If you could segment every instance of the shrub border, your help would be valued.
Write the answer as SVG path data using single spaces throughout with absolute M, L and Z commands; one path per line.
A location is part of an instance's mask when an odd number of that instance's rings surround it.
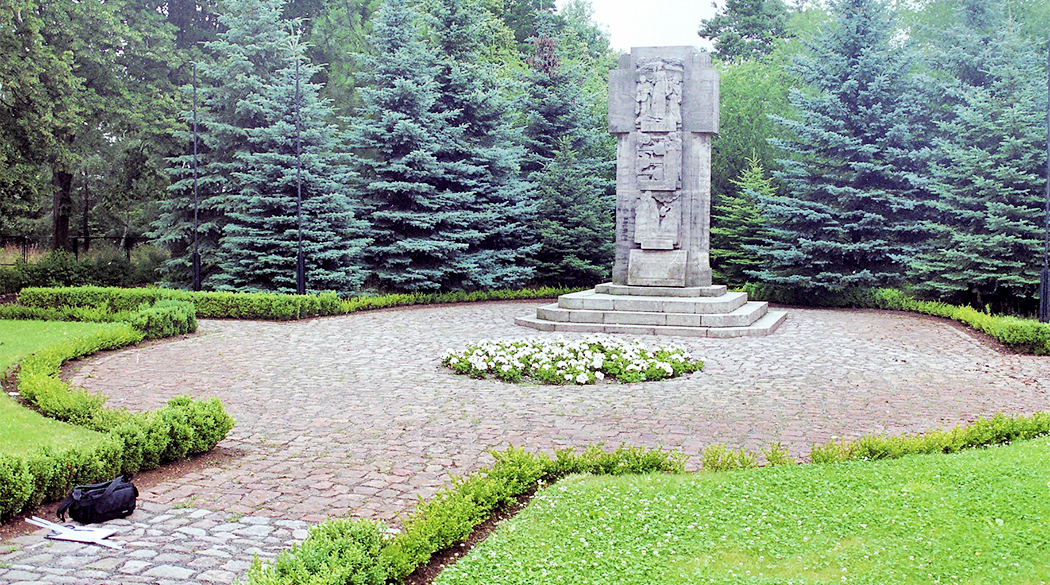
M 90 335 L 80 336 L 48 346 L 21 361 L 17 382 L 19 393 L 46 416 L 87 427 L 104 434 L 103 439 L 92 448 L 75 447 L 59 450 L 46 447 L 25 456 L 0 454 L 0 520 L 33 508 L 44 501 L 60 499 L 75 485 L 104 481 L 119 475 L 155 468 L 161 463 L 208 451 L 224 438 L 234 424 L 217 398 L 193 400 L 186 396 L 171 399 L 165 407 L 153 412 L 139 414 L 103 408 L 106 398 L 69 385 L 58 377 L 61 365 L 67 361 L 103 350 L 124 347 L 140 342 L 147 334 L 128 323 L 116 323 Z
M 83 315 L 110 315 L 139 310 L 144 305 L 153 306 L 160 301 L 180 301 L 193 304 L 198 318 L 283 320 L 295 320 L 323 316 L 341 315 L 362 311 L 404 306 L 472 302 L 552 298 L 583 289 L 546 287 L 529 289 L 438 293 L 404 293 L 354 297 L 343 300 L 333 293 L 322 293 L 314 295 L 294 295 L 270 293 L 196 292 L 152 287 L 129 289 L 87 286 L 83 287 L 31 287 L 23 289 L 17 296 L 22 307 L 0 307 L 0 318 L 21 318 L 13 316 L 21 312 L 29 318 L 45 310 L 55 310 L 59 320 L 81 320 Z M 13 317 L 5 317 L 7 310 Z
M 740 290 L 747 292 L 751 299 L 780 303 L 849 308 L 872 308 L 913 312 L 955 320 L 979 331 L 984 332 L 1018 353 L 1041 355 L 1050 355 L 1050 324 L 1009 316 L 994 315 L 966 306 L 958 306 L 936 301 L 925 301 L 917 299 L 907 293 L 897 289 L 887 288 L 846 290 L 821 299 L 805 298 L 800 291 L 760 284 L 746 284 Z
M 373 520 L 335 519 L 314 526 L 306 540 L 283 551 L 271 562 L 256 560 L 248 571 L 250 585 L 276 585 L 290 582 L 293 576 L 301 582 L 322 583 L 350 582 L 371 585 L 401 582 L 437 553 L 461 541 L 493 513 L 516 503 L 517 498 L 571 474 L 683 473 L 686 457 L 678 451 L 649 450 L 623 446 L 607 454 L 600 444 L 587 447 L 580 455 L 572 449 L 556 450 L 554 459 L 542 453 L 534 454 L 513 446 L 502 452 L 489 451 L 497 462 L 464 478 L 453 476 L 450 484 L 428 501 L 420 502 L 400 533 L 385 539 L 386 526 Z M 810 464 L 832 463 L 837 461 L 889 459 L 915 454 L 952 453 L 964 449 L 991 446 L 1050 434 L 1050 412 L 1039 412 L 1032 415 L 1011 417 L 1000 414 L 949 430 L 893 437 L 875 435 L 812 446 Z M 744 450 L 732 452 L 720 444 L 705 448 L 705 472 L 714 472 L 757 467 L 755 455 Z M 775 442 L 766 453 L 770 464 L 794 463 Z M 707 466 L 707 461 L 729 462 L 722 466 Z

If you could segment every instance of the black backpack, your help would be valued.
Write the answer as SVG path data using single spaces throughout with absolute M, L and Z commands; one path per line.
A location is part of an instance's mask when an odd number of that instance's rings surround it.
M 75 486 L 58 508 L 57 517 L 64 522 L 67 509 L 71 518 L 83 524 L 98 523 L 117 518 L 122 518 L 132 514 L 135 509 L 138 490 L 131 482 L 131 475 L 118 477 L 108 482 L 79 486 Z

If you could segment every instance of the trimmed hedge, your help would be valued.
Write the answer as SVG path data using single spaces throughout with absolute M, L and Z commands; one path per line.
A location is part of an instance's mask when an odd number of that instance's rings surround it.
M 75 485 L 104 481 L 123 473 L 131 473 L 154 468 L 161 463 L 208 451 L 224 438 L 234 423 L 217 398 L 199 401 L 184 397 L 172 399 L 165 408 L 149 413 L 133 413 L 103 408 L 106 398 L 69 385 L 57 377 L 63 362 L 103 350 L 124 347 L 141 341 L 147 334 L 127 323 L 116 323 L 102 328 L 94 335 L 78 337 L 48 346 L 23 360 L 17 377 L 20 395 L 45 415 L 109 434 L 92 448 L 77 447 L 61 450 L 46 447 L 22 457 L 0 454 L 0 520 L 32 508 L 44 501 L 61 498 Z M 172 315 L 192 314 L 192 305 L 180 303 L 158 308 L 156 313 L 146 313 L 143 319 L 155 321 L 146 329 L 159 330 L 172 326 Z
M 685 457 L 680 453 L 624 447 L 608 454 L 598 446 L 590 446 L 580 454 L 570 450 L 555 450 L 555 458 L 511 448 L 502 452 L 491 451 L 497 462 L 465 478 L 452 478 L 452 485 L 417 507 L 415 513 L 406 521 L 403 531 L 385 540 L 386 528 L 380 523 L 367 520 L 332 520 L 314 527 L 304 542 L 280 553 L 271 564 L 257 559 L 248 571 L 250 585 L 285 585 L 291 583 L 318 585 L 353 583 L 372 585 L 401 582 L 434 554 L 464 540 L 476 526 L 501 507 L 514 504 L 519 497 L 570 474 L 683 473 Z M 1043 412 L 1028 416 L 1009 417 L 999 414 L 950 431 L 898 437 L 871 436 L 813 447 L 811 459 L 814 464 L 853 459 L 879 459 L 900 457 L 911 454 L 946 453 L 1033 438 L 1050 433 L 1050 413 Z M 742 451 L 733 457 L 736 464 L 718 467 L 717 471 L 754 468 L 755 455 Z M 781 453 L 780 446 L 774 443 L 770 453 Z
M 293 583 L 327 584 L 358 583 L 374 585 L 401 581 L 434 554 L 464 539 L 497 509 L 516 503 L 518 497 L 529 494 L 538 487 L 571 474 L 681 473 L 684 469 L 684 457 L 679 453 L 628 447 L 607 453 L 600 445 L 589 447 L 579 454 L 572 449 L 556 450 L 554 459 L 542 453 L 534 454 L 512 447 L 502 452 L 491 451 L 497 463 L 464 478 L 452 477 L 452 485 L 436 494 L 430 501 L 420 503 L 415 512 L 406 522 L 403 531 L 389 540 L 383 539 L 387 529 L 381 524 L 365 520 L 332 520 L 314 527 L 305 542 L 279 554 L 272 564 L 256 560 L 248 572 L 249 583 L 256 585 L 275 585 Z
M 848 460 L 872 460 L 897 458 L 913 454 L 954 453 L 962 450 L 1009 443 L 1016 440 L 1027 440 L 1050 433 L 1050 412 L 1038 412 L 1029 417 L 1021 416 L 1009 417 L 1000 413 L 989 419 L 979 418 L 968 426 L 957 426 L 948 431 L 934 431 L 916 435 L 889 436 L 872 435 L 849 441 L 829 441 L 823 445 L 814 445 L 809 458 L 814 464 Z
M 1050 324 L 1040 323 L 1034 320 L 988 314 L 967 306 L 957 306 L 935 301 L 919 300 L 898 289 L 864 289 L 848 290 L 818 298 L 800 291 L 765 285 L 747 284 L 742 289 L 753 299 L 787 304 L 852 308 L 872 308 L 907 311 L 947 318 L 960 322 L 989 335 L 1019 353 L 1042 355 L 1050 355 Z
M 0 318 L 42 318 L 54 320 L 80 320 L 105 321 L 128 320 L 127 315 L 164 301 L 179 301 L 193 304 L 198 318 L 258 319 L 282 321 L 352 313 L 361 311 L 403 306 L 488 301 L 551 298 L 581 289 L 551 287 L 515 290 L 438 293 L 412 293 L 354 297 L 343 301 L 332 292 L 313 295 L 291 295 L 264 293 L 196 292 L 157 288 L 133 288 L 74 287 L 70 288 L 24 288 L 18 297 L 21 306 L 0 307 Z
M 1050 324 L 1007 316 L 999 316 L 981 312 L 968 306 L 956 306 L 938 302 L 917 300 L 896 289 L 877 289 L 871 292 L 872 307 L 876 308 L 909 311 L 952 319 L 988 334 L 1017 352 L 1040 355 L 1050 354 Z
M 197 327 L 195 306 L 191 303 L 182 301 L 162 300 L 151 306 L 145 302 L 135 311 L 111 311 L 108 305 L 72 307 L 39 307 L 15 305 L 0 305 L 0 319 L 24 320 L 71 321 L 107 323 L 125 322 L 141 332 L 146 339 L 154 339 L 194 332 Z

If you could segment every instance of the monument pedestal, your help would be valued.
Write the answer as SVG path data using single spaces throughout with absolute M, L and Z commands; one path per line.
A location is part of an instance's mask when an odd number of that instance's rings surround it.
M 617 136 L 616 245 L 611 284 L 598 285 L 594 290 L 562 295 L 557 303 L 539 308 L 536 316 L 516 319 L 517 324 L 547 331 L 678 335 L 712 337 L 762 336 L 771 333 L 787 318 L 784 311 L 769 311 L 766 302 L 749 302 L 746 293 L 727 292 L 726 286 L 713 286 L 710 262 L 711 138 L 718 132 L 719 80 L 709 56 L 692 47 L 636 47 L 620 59 L 619 67 L 609 73 L 609 131 Z
M 664 335 L 722 338 L 769 335 L 786 319 L 786 312 L 769 310 L 766 302 L 748 301 L 746 292 L 728 292 L 725 286 L 687 287 L 657 287 L 602 284 L 593 289 L 559 296 L 558 302 L 538 308 L 536 317 L 522 317 L 515 320 L 515 324 L 545 331 Z

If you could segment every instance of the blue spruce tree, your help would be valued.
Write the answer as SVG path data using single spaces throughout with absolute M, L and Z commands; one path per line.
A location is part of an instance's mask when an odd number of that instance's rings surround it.
M 933 245 L 912 264 L 911 276 L 916 290 L 947 302 L 972 304 L 980 309 L 989 304 L 1001 311 L 1031 310 L 1042 267 L 1047 94 L 1042 49 L 1024 39 L 1019 25 L 1008 17 L 1002 3 L 986 0 L 963 0 L 956 26 L 942 33 L 931 50 L 931 69 L 942 74 L 931 90 L 931 101 L 943 107 L 931 170 L 937 215 L 929 224 Z
M 452 288 L 477 289 L 516 287 L 528 281 L 534 272 L 528 262 L 539 246 L 531 228 L 536 209 L 531 186 L 521 175 L 520 166 L 523 155 L 520 133 L 513 122 L 506 84 L 493 65 L 483 59 L 482 26 L 487 14 L 476 0 L 438 0 L 431 4 L 429 13 L 430 45 L 436 56 L 435 90 L 437 111 L 447 112 L 449 129 L 438 155 L 448 171 L 437 182 L 438 190 L 461 204 L 460 210 L 469 212 L 469 222 L 461 224 L 462 233 L 471 235 L 469 246 L 455 258 L 448 285 Z
M 360 95 L 362 104 L 352 122 L 351 142 L 359 172 L 359 186 L 371 220 L 373 241 L 367 256 L 373 278 L 372 285 L 389 290 L 426 291 L 463 288 L 464 257 L 483 240 L 481 232 L 472 227 L 480 222 L 472 196 L 446 188 L 446 179 L 460 171 L 443 157 L 443 151 L 455 136 L 449 123 L 453 112 L 438 110 L 435 78 L 437 67 L 432 53 L 420 37 L 416 16 L 402 0 L 390 0 L 377 12 L 370 40 L 372 52 L 358 56 L 361 62 Z
M 777 118 L 785 137 L 771 142 L 789 155 L 777 175 L 787 187 L 785 195 L 759 198 L 763 214 L 774 228 L 764 255 L 770 260 L 764 269 L 750 273 L 765 282 L 815 291 L 839 291 L 847 288 L 889 285 L 902 280 L 908 262 L 916 255 L 925 240 L 921 224 L 926 214 L 925 203 L 928 199 L 923 178 L 926 129 L 918 122 L 925 118 L 911 71 L 914 59 L 908 47 L 890 44 L 895 32 L 892 16 L 883 0 L 834 0 L 831 4 L 833 23 L 808 46 L 808 51 L 795 61 L 794 71 L 807 86 L 792 92 L 791 100 L 797 119 Z
M 220 21 L 225 30 L 204 46 L 211 59 L 199 66 L 198 169 L 202 278 L 205 288 L 217 289 L 294 291 L 298 231 L 289 232 L 289 225 L 296 223 L 295 156 L 294 58 L 296 49 L 289 22 L 281 19 L 283 0 L 225 0 Z M 325 121 L 331 110 L 317 99 L 317 86 L 303 84 L 300 96 L 304 152 L 304 249 L 308 254 L 308 281 L 312 290 L 352 291 L 363 278 L 354 258 L 362 245 L 362 223 L 353 219 L 353 208 L 348 195 L 345 166 L 338 164 L 336 133 Z M 166 278 L 171 284 L 188 285 L 192 235 L 193 196 L 191 154 L 174 159 L 172 194 L 164 204 L 154 235 L 172 249 L 172 259 L 166 264 Z M 314 69 L 307 64 L 303 78 Z
M 349 293 L 360 287 L 366 274 L 359 260 L 366 242 L 367 223 L 354 217 L 354 203 L 349 186 L 349 169 L 338 129 L 327 122 L 332 116 L 332 109 L 318 97 L 320 86 L 306 82 L 317 70 L 316 66 L 295 62 L 302 58 L 302 48 L 289 36 L 284 69 L 277 71 L 272 81 L 242 101 L 243 111 L 262 123 L 247 130 L 247 151 L 238 154 L 242 165 L 233 175 L 240 189 L 232 198 L 230 218 L 220 242 L 219 253 L 224 269 L 212 279 L 219 290 L 295 292 L 297 283 L 295 268 L 301 244 L 304 259 L 306 290 Z

